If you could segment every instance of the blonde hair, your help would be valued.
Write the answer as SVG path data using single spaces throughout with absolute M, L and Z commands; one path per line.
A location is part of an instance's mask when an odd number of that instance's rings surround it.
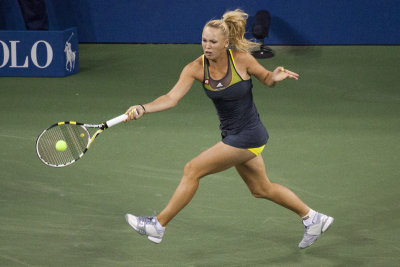
M 233 11 L 226 11 L 220 20 L 212 20 L 206 23 L 205 27 L 217 28 L 221 30 L 226 38 L 229 40 L 229 44 L 231 48 L 236 50 L 248 52 L 253 48 L 260 46 L 258 43 L 248 40 L 244 37 L 245 31 L 246 22 L 249 15 L 240 9 L 237 9 Z

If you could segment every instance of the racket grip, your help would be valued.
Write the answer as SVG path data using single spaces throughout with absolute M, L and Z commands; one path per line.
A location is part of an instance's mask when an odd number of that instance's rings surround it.
M 119 116 L 109 120 L 106 123 L 107 127 L 111 127 L 124 121 L 129 117 L 127 116 L 129 115 L 123 114 Z
M 128 115 L 124 114 L 121 115 L 110 120 L 106 122 L 106 124 L 108 128 L 120 123 L 128 119 Z M 139 115 L 137 111 L 136 110 L 135 108 L 134 111 L 136 113 L 134 114 Z

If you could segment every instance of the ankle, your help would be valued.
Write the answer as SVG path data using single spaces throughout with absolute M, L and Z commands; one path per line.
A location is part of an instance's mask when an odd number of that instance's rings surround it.
M 311 209 L 310 209 L 308 213 L 304 216 L 302 217 L 303 221 L 302 221 L 305 226 L 308 226 L 312 224 L 313 222 L 314 217 L 317 213 L 317 212 Z
M 160 226 L 165 228 L 167 224 L 167 222 L 161 218 L 160 218 L 159 214 L 158 216 L 156 216 L 157 221 Z

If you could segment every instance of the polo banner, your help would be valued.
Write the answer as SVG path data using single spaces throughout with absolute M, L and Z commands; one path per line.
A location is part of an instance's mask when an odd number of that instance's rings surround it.
M 20 76 L 43 77 L 62 77 L 77 73 L 79 68 L 78 43 L 77 29 L 75 27 L 60 31 L 0 31 L 0 76 Z

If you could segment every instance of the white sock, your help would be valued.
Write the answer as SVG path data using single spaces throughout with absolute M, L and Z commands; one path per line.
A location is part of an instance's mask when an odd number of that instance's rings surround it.
M 306 226 L 311 226 L 309 225 L 313 224 L 313 220 L 315 215 L 316 215 L 316 211 L 313 210 L 313 209 L 309 209 L 311 210 L 302 218 L 303 220 L 303 224 Z
M 165 229 L 166 228 L 162 226 L 159 222 L 157 218 L 155 219 L 157 220 L 156 227 L 159 231 L 160 230 L 164 231 Z

